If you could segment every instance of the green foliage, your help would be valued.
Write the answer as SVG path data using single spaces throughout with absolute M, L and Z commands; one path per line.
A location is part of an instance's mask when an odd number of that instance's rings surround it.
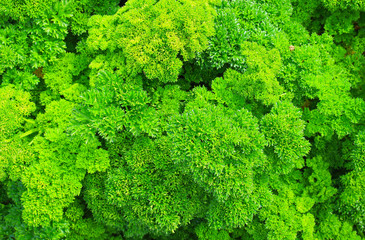
M 2 141 L 7 140 L 15 134 L 22 128 L 22 124 L 27 120 L 26 117 L 32 113 L 35 109 L 35 104 L 30 101 L 30 94 L 22 90 L 18 90 L 14 88 L 15 87 L 10 85 L 5 87 L 0 88 L 0 140 Z
M 352 132 L 354 124 L 358 123 L 363 115 L 364 107 L 364 99 L 352 97 L 350 91 L 354 80 L 358 79 L 357 73 L 352 73 L 341 64 L 336 64 L 336 59 L 331 54 L 340 49 L 333 44 L 333 39 L 329 36 L 324 34 L 320 36 L 316 35 L 311 36 L 308 44 L 299 47 L 295 47 L 291 57 L 281 73 L 284 82 L 283 84 L 286 89 L 295 93 L 295 103 L 305 109 L 304 114 L 304 119 L 309 121 L 306 131 L 306 135 L 311 136 L 318 132 L 323 136 L 330 138 L 335 132 L 340 138 Z M 313 101 L 313 106 L 310 105 Z
M 0 236 L 4 239 L 9 239 L 13 238 L 18 239 L 63 239 L 69 231 L 69 225 L 67 221 L 62 221 L 58 223 L 52 223 L 51 225 L 44 227 L 35 227 L 27 225 L 23 222 L 21 217 L 23 208 L 21 204 L 21 194 L 25 191 L 25 187 L 18 181 L 17 181 L 7 183 L 7 193 L 9 198 L 8 201 L 12 203 L 6 205 L 3 209 L 0 221 L 0 226 L 2 230 L 0 232 Z
M 288 47 L 288 45 L 285 41 L 286 36 L 283 36 L 278 25 L 288 21 L 292 8 L 289 2 L 284 0 L 278 1 L 242 1 L 236 0 L 234 1 L 222 1 L 222 4 L 216 7 L 217 15 L 215 19 L 215 28 L 216 34 L 209 38 L 209 45 L 206 51 L 199 55 L 198 64 L 205 68 L 215 68 L 217 69 L 229 67 L 242 73 L 249 67 L 246 63 L 249 56 L 247 50 L 252 50 L 261 47 L 258 49 L 265 47 L 269 49 L 275 47 L 279 48 Z M 252 42 L 252 45 L 256 43 L 260 46 L 249 46 L 246 41 Z M 278 57 L 279 62 L 281 57 L 269 55 L 273 58 Z M 264 53 L 260 58 L 265 56 Z
M 332 1 L 326 0 L 322 0 L 323 4 L 329 9 L 333 11 L 333 10 L 342 9 L 346 9 L 359 10 L 364 11 L 365 9 L 365 3 L 362 1 L 356 0 L 346 1 L 342 0 Z
M 22 214 L 23 220 L 30 226 L 49 226 L 53 222 L 60 222 L 63 218 L 63 208 L 67 206 L 73 202 L 75 196 L 79 194 L 82 186 L 81 181 L 85 175 L 85 169 L 91 173 L 98 171 L 105 171 L 109 166 L 109 162 L 108 153 L 102 149 L 97 149 L 101 144 L 96 141 L 85 148 L 82 139 L 75 139 L 68 137 L 65 131 L 68 126 L 74 104 L 63 100 L 57 102 L 53 102 L 48 105 L 44 114 L 38 114 L 35 124 L 39 126 L 37 129 L 29 131 L 32 133 L 38 132 L 37 136 L 34 137 L 29 144 L 25 141 L 15 140 L 10 143 L 8 147 L 3 150 L 2 160 L 7 161 L 9 178 L 15 181 L 20 179 L 26 190 L 22 193 L 21 200 L 23 209 Z M 27 133 L 19 137 L 27 137 Z M 14 105 L 14 110 L 18 109 Z
M 83 197 L 87 205 L 87 207 L 91 210 L 93 218 L 98 223 L 117 230 L 122 230 L 126 223 L 122 214 L 121 209 L 114 205 L 110 204 L 107 200 L 107 196 L 105 193 L 105 187 L 106 173 L 97 173 L 93 174 L 90 174 L 85 177 L 83 195 Z M 142 231 L 138 233 L 144 235 L 146 231 Z
M 304 200 L 296 197 L 293 191 L 287 186 L 281 189 L 278 196 L 274 196 L 273 201 L 269 209 L 264 209 L 261 213 L 263 217 L 267 218 L 265 222 L 265 228 L 269 230 L 267 235 L 265 239 L 297 239 L 297 233 L 301 231 L 303 239 L 313 239 L 313 235 L 315 223 L 315 217 L 310 213 L 305 213 L 308 208 L 304 210 L 301 206 L 300 201 L 308 201 L 308 199 Z
M 17 21 L 24 22 L 30 19 L 45 19 L 51 16 L 57 21 L 66 22 L 70 23 L 72 32 L 79 35 L 85 33 L 87 30 L 87 22 L 91 15 L 96 14 L 102 14 L 115 13 L 117 10 L 117 5 L 119 1 L 115 0 L 103 1 L 99 0 L 35 0 L 19 1 L 5 0 L 0 3 L 0 16 L 6 19 L 10 18 Z M 57 16 L 53 16 L 56 12 Z M 68 20 L 64 20 L 67 16 Z
M 239 16 L 243 11 L 242 10 L 243 1 L 223 1 L 221 5 L 217 7 L 217 15 L 215 19 L 215 35 L 209 39 L 209 45 L 205 53 L 200 57 L 201 65 L 207 67 L 216 68 L 218 69 L 224 67 L 225 64 L 229 64 L 230 67 L 239 70 L 244 71 L 245 64 L 245 58 L 242 56 L 240 51 L 242 43 L 248 38 L 248 31 L 245 30 L 240 21 Z
M 304 165 L 304 161 L 303 157 L 309 152 L 310 146 L 309 142 L 304 139 L 304 131 L 305 123 L 300 119 L 301 115 L 299 109 L 295 108 L 291 102 L 279 102 L 272 108 L 270 113 L 265 115 L 262 119 L 261 128 L 267 139 L 269 144 L 268 154 L 272 159 L 272 165 L 277 172 L 287 174 L 294 168 L 302 168 Z
M 65 219 L 69 220 L 70 226 L 70 230 L 67 235 L 66 239 L 79 240 L 88 239 L 92 240 L 103 239 L 109 239 L 109 235 L 106 228 L 104 226 L 100 225 L 91 218 L 84 218 L 85 214 L 85 210 L 83 204 L 76 200 L 76 201 L 69 206 L 65 212 Z
M 308 169 L 305 175 L 307 175 L 308 186 L 307 186 L 306 190 L 310 195 L 314 199 L 318 202 L 324 202 L 330 199 L 337 191 L 332 185 L 331 174 L 328 169 L 329 168 L 329 164 L 325 162 L 319 157 L 315 157 L 311 159 L 307 159 L 306 163 L 307 167 L 311 167 L 311 170 Z
M 272 104 L 278 101 L 283 94 L 283 89 L 275 77 L 280 68 L 281 64 L 279 52 L 274 49 L 270 51 L 266 51 L 264 47 L 257 45 L 256 43 L 244 42 L 242 45 L 242 55 L 245 56 L 247 69 L 243 74 L 230 69 L 225 72 L 223 78 L 218 78 L 213 81 L 212 86 L 213 90 L 221 101 L 227 104 L 231 107 L 242 107 L 245 105 L 242 101 L 246 99 L 247 102 L 258 101 L 266 105 Z
M 365 202 L 363 197 L 363 193 L 365 189 L 364 178 L 365 180 L 365 170 L 364 165 L 365 161 L 365 132 L 361 130 L 355 138 L 354 145 L 351 155 L 351 164 L 349 167 L 352 171 L 343 176 L 341 180 L 344 187 L 342 192 L 340 196 L 341 204 L 339 208 L 341 212 L 347 215 L 349 220 L 353 221 L 361 230 L 365 230 Z
M 174 165 L 169 155 L 169 150 L 164 142 L 155 142 L 147 138 L 137 138 L 129 150 L 122 155 L 122 159 L 119 162 L 119 168 L 109 172 L 106 182 L 106 194 L 109 203 L 117 207 L 122 211 L 128 224 L 129 234 L 139 236 L 141 233 L 139 229 L 144 229 L 149 232 L 162 235 L 174 232 L 178 227 L 186 225 L 189 222 L 203 209 L 202 202 L 201 190 L 198 186 L 194 186 L 189 177 L 179 171 Z
M 2 0 L 0 4 L 0 239 L 111 240 L 133 239 L 190 240 L 286 239 L 295 240 L 347 239 L 365 239 L 365 33 L 364 4 L 362 0 L 145 0 Z
M 93 83 L 95 87 L 91 88 L 82 95 L 82 103 L 76 111 L 75 115 L 76 125 L 72 128 L 74 135 L 79 134 L 83 135 L 87 140 L 94 139 L 96 132 L 109 141 L 114 141 L 117 132 L 126 129 L 131 132 L 136 136 L 145 133 L 152 137 L 156 135 L 159 129 L 159 121 L 156 110 L 149 106 L 151 100 L 147 94 L 142 88 L 140 78 L 136 78 L 133 82 L 127 82 L 116 75 L 109 72 L 104 71 L 99 73 L 99 78 Z
M 92 17 L 89 22 L 90 28 L 87 43 L 90 51 L 107 50 L 112 52 L 117 51 L 122 51 L 130 68 L 135 69 L 140 72 L 143 71 L 147 78 L 152 79 L 158 79 L 163 82 L 175 82 L 180 72 L 183 63 L 178 56 L 181 56 L 184 61 L 193 59 L 197 52 L 203 51 L 207 46 L 207 37 L 214 35 L 213 21 L 214 11 L 207 0 L 191 1 L 193 0 L 175 1 L 170 0 L 156 1 L 154 0 L 142 1 L 131 0 L 113 16 L 103 16 L 97 15 Z
M 257 120 L 245 109 L 233 111 L 220 106 L 216 106 L 205 103 L 205 109 L 193 106 L 182 114 L 171 119 L 167 131 L 171 145 L 172 157 L 176 165 L 192 178 L 201 187 L 214 196 L 208 214 L 208 220 L 215 228 L 230 227 L 240 227 L 249 222 L 259 206 L 258 194 L 259 186 L 256 186 L 254 169 L 264 164 L 265 160 L 262 149 L 266 142 L 263 135 L 258 130 Z
M 26 17 L 36 18 L 44 16 L 46 16 L 47 12 L 56 1 L 54 0 L 29 1 L 16 1 L 6 0 L 1 2 L 0 7 L 0 11 L 1 15 L 6 16 L 8 16 L 14 19 L 19 20 L 17 19 L 24 21 Z
M 89 62 L 87 57 L 83 55 L 76 55 L 72 53 L 67 53 L 62 57 L 61 57 L 52 65 L 45 68 L 44 73 L 44 80 L 47 86 L 54 92 L 64 96 L 66 100 L 75 101 L 79 100 L 79 97 L 86 87 L 81 84 L 85 82 L 84 76 L 80 76 L 80 73 L 86 69 Z
M 56 11 L 47 19 L 37 18 L 24 24 L 7 24 L 0 29 L 1 33 L 0 33 L 2 40 L 0 44 L 0 48 L 2 53 L 0 60 L 2 64 L 0 71 L 1 73 L 8 68 L 13 69 L 14 67 L 18 67 L 22 69 L 29 68 L 34 70 L 47 65 L 51 62 L 55 61 L 60 54 L 64 53 L 66 46 L 64 40 L 67 33 L 67 28 L 68 24 L 64 16 L 58 16 Z
M 209 228 L 210 227 L 206 225 L 208 224 L 200 224 L 195 230 L 199 240 L 207 240 L 211 239 L 224 240 L 231 240 L 231 238 L 228 232 L 223 230 L 221 231 Z
M 360 237 L 353 229 L 349 222 L 340 220 L 342 219 L 331 211 L 327 210 L 328 211 L 325 211 L 319 216 L 320 222 L 318 225 L 317 237 L 320 239 L 352 239 L 359 240 L 364 238 Z

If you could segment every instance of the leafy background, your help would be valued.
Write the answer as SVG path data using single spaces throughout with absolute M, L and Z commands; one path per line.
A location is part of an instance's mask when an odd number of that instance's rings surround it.
M 262 239 L 365 239 L 365 37 L 365 3 L 361 0 L 224 0 L 106 0 L 5 0 L 0 2 L 0 239 L 197 239 L 201 240 Z

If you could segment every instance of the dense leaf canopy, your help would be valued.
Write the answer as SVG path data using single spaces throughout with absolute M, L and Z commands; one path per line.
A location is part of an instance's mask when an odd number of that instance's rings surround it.
M 278 240 L 365 239 L 365 4 L 363 0 L 76 0 L 1 0 L 0 5 L 0 239 L 54 239 L 89 240 L 114 239 L 239 240 Z

